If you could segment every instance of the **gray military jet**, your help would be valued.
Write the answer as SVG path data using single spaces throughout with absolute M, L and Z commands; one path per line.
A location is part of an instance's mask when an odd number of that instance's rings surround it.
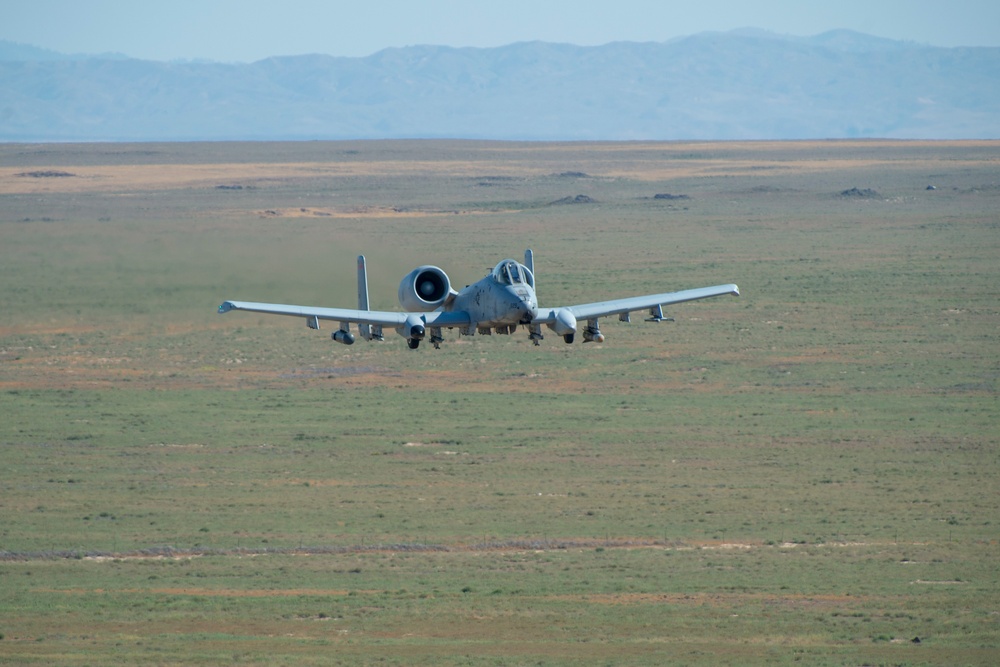
M 237 310 L 302 317 L 309 328 L 320 329 L 320 320 L 339 321 L 339 328 L 331 334 L 333 340 L 349 346 L 356 341 L 349 324 L 358 323 L 359 334 L 366 340 L 383 340 L 383 327 L 390 327 L 407 340 L 409 347 L 415 350 L 427 336 L 436 349 L 443 340 L 442 329 L 458 329 L 462 335 L 488 334 L 513 334 L 519 326 L 526 326 L 530 338 L 537 346 L 543 338 L 542 325 L 562 336 L 566 343 L 572 343 L 580 328 L 579 321 L 586 320 L 582 335 L 584 342 L 602 342 L 606 339 L 599 329 L 598 318 L 617 315 L 621 321 L 629 322 L 631 312 L 648 311 L 647 322 L 665 321 L 662 306 L 728 294 L 739 296 L 738 285 L 730 284 L 555 308 L 539 307 L 536 297 L 533 254 L 528 248 L 523 264 L 511 259 L 503 260 L 485 277 L 459 291 L 454 290 L 446 273 L 436 266 L 427 265 L 416 268 L 403 278 L 398 289 L 399 304 L 408 312 L 373 311 L 369 309 L 365 256 L 358 256 L 358 310 L 236 301 L 226 301 L 218 307 L 219 314 Z

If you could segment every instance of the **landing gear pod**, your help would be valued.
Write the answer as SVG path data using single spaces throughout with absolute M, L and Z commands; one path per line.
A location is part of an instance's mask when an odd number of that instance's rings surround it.
M 421 340 L 425 339 L 426 331 L 423 320 L 415 315 L 410 315 L 402 328 L 398 328 L 397 331 L 406 338 L 410 349 L 417 349 Z
M 561 335 L 567 344 L 571 344 L 574 340 L 575 335 L 577 328 L 577 320 L 573 313 L 567 308 L 560 308 L 554 312 L 555 321 L 547 325 L 554 330 L 556 334 Z

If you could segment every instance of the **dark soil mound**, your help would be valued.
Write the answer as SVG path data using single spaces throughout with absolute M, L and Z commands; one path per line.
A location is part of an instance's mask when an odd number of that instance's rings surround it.
M 588 196 L 583 194 L 579 194 L 574 197 L 572 196 L 568 196 L 550 203 L 554 205 L 583 204 L 591 204 L 597 201 Z
M 54 170 L 41 170 L 39 171 L 35 171 L 18 173 L 17 176 L 21 177 L 40 178 L 52 178 L 73 177 L 76 175 L 69 172 Z
M 840 196 L 848 198 L 877 199 L 881 199 L 882 195 L 876 191 L 870 188 L 860 189 L 856 187 L 841 192 Z

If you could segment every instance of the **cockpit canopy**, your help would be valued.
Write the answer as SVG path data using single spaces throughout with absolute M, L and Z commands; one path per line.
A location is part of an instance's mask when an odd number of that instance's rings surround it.
M 525 266 L 512 259 L 507 259 L 500 262 L 492 271 L 492 275 L 501 285 L 527 285 L 534 288 L 534 278 L 530 270 Z

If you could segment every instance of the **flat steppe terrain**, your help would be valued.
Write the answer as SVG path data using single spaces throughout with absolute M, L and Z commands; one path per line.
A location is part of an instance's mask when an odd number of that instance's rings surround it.
M 369 142 L 0 145 L 0 663 L 41 665 L 256 664 L 994 664 L 999 653 L 1000 378 L 1000 142 L 550 143 L 387 141 Z M 397 281 L 418 264 L 438 264 L 459 288 L 530 246 L 535 252 L 539 300 L 547 307 L 736 281 L 743 296 L 676 305 L 665 323 L 601 321 L 607 342 L 567 345 L 553 333 L 535 348 L 525 334 L 462 337 L 448 331 L 443 347 L 412 350 L 389 330 L 385 342 L 340 346 L 296 319 L 214 311 L 226 299 L 355 307 L 355 257 L 366 254 L 373 308 L 395 310 Z

